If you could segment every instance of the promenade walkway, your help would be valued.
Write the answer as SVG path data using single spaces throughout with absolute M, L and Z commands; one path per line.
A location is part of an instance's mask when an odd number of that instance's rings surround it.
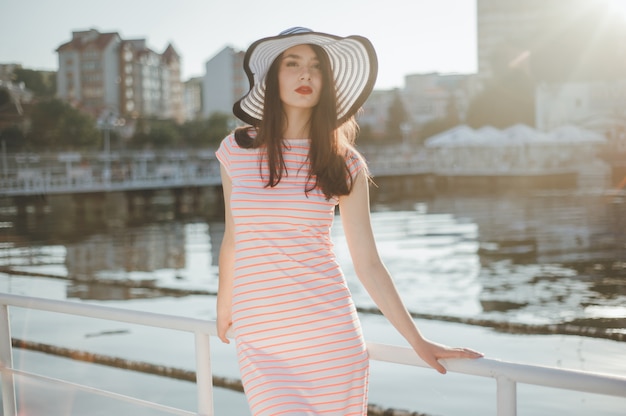
M 9 196 L 23 196 L 47 194 L 68 194 L 179 188 L 190 187 L 216 186 L 220 185 L 219 163 L 215 157 L 214 150 L 203 150 L 173 151 L 144 151 L 84 154 L 72 152 L 48 154 L 10 154 L 2 156 L 2 170 L 0 174 L 0 195 Z M 374 154 L 368 161 L 373 174 L 377 177 L 427 174 L 429 170 L 421 160 L 420 152 L 414 151 L 405 152 L 388 149 L 384 154 Z

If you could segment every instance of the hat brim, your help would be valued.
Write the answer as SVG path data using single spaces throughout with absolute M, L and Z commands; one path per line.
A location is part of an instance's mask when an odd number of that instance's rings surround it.
M 281 53 L 294 46 L 304 44 L 313 44 L 322 47 L 326 52 L 329 58 L 336 88 L 337 112 L 337 118 L 339 126 L 354 115 L 362 106 L 372 91 L 377 77 L 378 65 L 376 54 L 372 44 L 368 39 L 361 36 L 349 36 L 344 38 L 320 32 L 307 32 L 264 38 L 253 43 L 248 49 L 244 57 L 244 69 L 249 81 L 250 91 L 233 105 L 233 114 L 246 123 L 257 126 L 260 122 L 263 115 L 265 93 L 265 77 L 270 66 Z

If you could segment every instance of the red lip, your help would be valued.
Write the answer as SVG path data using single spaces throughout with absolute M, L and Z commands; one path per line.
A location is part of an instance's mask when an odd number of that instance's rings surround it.
M 313 91 L 311 87 L 306 86 L 302 86 L 298 88 L 295 91 L 300 94 L 304 94 L 307 95 L 312 93 Z

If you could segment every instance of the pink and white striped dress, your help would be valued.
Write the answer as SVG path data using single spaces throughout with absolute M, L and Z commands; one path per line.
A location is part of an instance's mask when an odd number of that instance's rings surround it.
M 232 180 L 231 208 L 235 226 L 235 262 L 233 296 L 233 325 L 241 375 L 248 402 L 254 416 L 305 415 L 366 415 L 369 360 L 357 314 L 343 274 L 335 258 L 330 233 L 338 198 L 327 200 L 322 192 L 317 189 L 305 194 L 309 164 L 307 159 L 309 144 L 307 139 L 289 140 L 284 155 L 287 172 L 276 187 L 266 187 L 259 170 L 259 150 L 240 148 L 231 134 L 224 139 L 216 154 Z M 351 157 L 348 161 L 353 176 L 363 167 L 359 158 Z M 268 178 L 268 170 L 263 168 L 263 177 Z

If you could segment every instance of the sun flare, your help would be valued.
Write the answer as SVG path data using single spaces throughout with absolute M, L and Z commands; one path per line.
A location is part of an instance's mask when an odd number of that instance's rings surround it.
M 626 0 L 608 0 L 610 9 L 613 12 L 617 14 L 625 21 L 626 21 Z

